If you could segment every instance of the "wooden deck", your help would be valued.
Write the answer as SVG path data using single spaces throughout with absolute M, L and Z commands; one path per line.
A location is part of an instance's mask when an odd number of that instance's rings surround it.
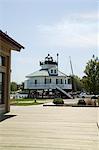
M 99 130 L 97 126 L 98 110 L 98 108 L 86 108 L 58 107 L 44 107 L 41 105 L 39 106 L 35 106 L 21 107 L 13 106 L 11 107 L 11 111 L 8 115 L 8 119 L 3 120 L 5 121 L 0 122 L 0 150 L 98 150 L 99 148 Z

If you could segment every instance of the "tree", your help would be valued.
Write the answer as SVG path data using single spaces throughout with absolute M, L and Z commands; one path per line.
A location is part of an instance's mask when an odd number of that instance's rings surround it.
M 74 92 L 81 91 L 82 91 L 83 87 L 83 83 L 81 79 L 81 78 L 76 75 L 72 75 L 74 76 L 71 76 L 72 87 Z
M 74 76 L 74 80 L 75 88 L 76 91 L 82 91 L 83 87 L 83 84 L 81 78 L 77 76 Z
M 99 94 L 99 61 L 98 57 L 93 56 L 91 60 L 89 60 L 85 68 L 85 72 L 84 70 L 85 75 L 82 80 L 85 88 L 87 92 L 89 92 L 91 94 Z
M 11 91 L 17 91 L 17 83 L 15 82 L 11 82 L 10 87 Z

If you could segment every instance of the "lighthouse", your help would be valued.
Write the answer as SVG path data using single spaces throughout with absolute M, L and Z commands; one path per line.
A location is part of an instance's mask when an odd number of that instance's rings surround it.
M 24 84 L 24 88 L 30 91 L 30 94 L 31 92 L 33 96 L 33 93 L 37 93 L 36 96 L 40 97 L 40 95 L 43 95 L 43 97 L 47 98 L 55 96 L 57 94 L 61 97 L 62 97 L 66 98 L 64 97 L 72 98 L 70 94 L 68 93 L 72 90 L 72 86 L 70 76 L 68 76 L 64 73 L 59 70 L 58 61 L 58 53 L 57 56 L 57 60 L 54 60 L 52 56 L 49 54 L 48 54 L 43 61 L 40 61 L 40 65 L 41 69 L 26 76 L 27 80 L 25 80 Z

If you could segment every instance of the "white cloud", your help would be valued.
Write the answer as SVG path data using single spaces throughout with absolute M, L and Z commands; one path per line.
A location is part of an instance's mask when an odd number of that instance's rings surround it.
M 39 37 L 39 42 L 41 38 L 42 40 L 40 41 L 42 41 L 41 45 L 52 45 L 62 47 L 64 46 L 69 47 L 96 47 L 97 41 L 97 19 L 94 13 L 92 14 L 83 14 L 75 15 L 67 17 L 67 20 L 65 19 L 53 25 L 41 25 L 37 26 Z
M 92 23 L 97 22 L 98 15 L 98 11 L 97 10 L 94 12 L 89 12 L 85 13 L 87 12 L 83 13 L 85 12 L 81 13 L 73 13 L 69 14 L 69 16 L 64 17 L 63 20 L 67 18 L 67 21 L 70 22 L 78 22 L 82 23 L 80 22 L 85 23 Z

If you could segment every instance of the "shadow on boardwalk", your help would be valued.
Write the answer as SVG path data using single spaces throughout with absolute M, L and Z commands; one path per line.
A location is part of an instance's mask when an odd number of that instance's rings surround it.
M 0 118 L 0 122 L 5 121 L 3 120 L 9 119 L 16 116 L 17 115 L 1 115 Z

